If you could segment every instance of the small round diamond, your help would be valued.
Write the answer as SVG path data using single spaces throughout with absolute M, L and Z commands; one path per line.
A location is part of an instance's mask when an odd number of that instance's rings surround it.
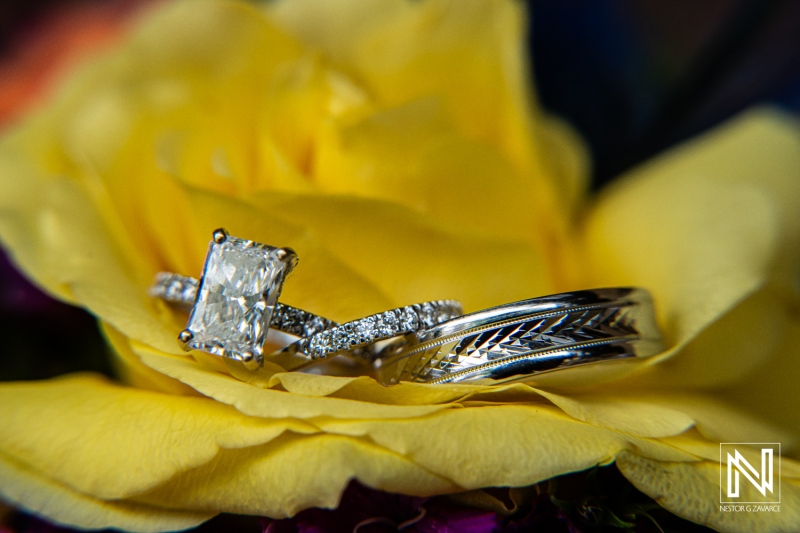
M 420 322 L 419 317 L 415 309 L 411 306 L 407 306 L 402 310 L 400 320 L 401 330 L 405 332 L 410 332 L 417 331 L 419 327 Z
M 167 285 L 166 290 L 166 297 L 169 299 L 175 299 L 179 298 L 183 290 L 183 284 L 178 280 L 173 280 Z
M 375 317 L 367 317 L 358 321 L 355 327 L 355 331 L 360 343 L 368 343 L 373 341 L 377 337 L 378 333 L 375 326 Z
M 304 318 L 304 312 L 298 309 L 290 308 L 284 306 L 280 306 L 281 312 L 280 318 L 283 329 L 291 331 L 299 331 L 302 322 Z
M 326 321 L 322 318 L 316 315 L 313 319 L 306 321 L 303 327 L 302 333 L 304 337 L 309 337 L 325 330 L 326 325 Z
M 378 325 L 377 325 L 380 335 L 384 337 L 390 337 L 396 335 L 398 331 L 398 319 L 394 310 L 384 312 L 380 315 Z
M 197 283 L 193 280 L 190 282 L 186 283 L 182 288 L 180 297 L 182 301 L 190 302 L 194 300 L 197 294 Z
M 332 340 L 331 335 L 329 331 L 324 331 L 313 338 L 319 342 L 320 350 L 320 357 L 323 357 L 329 353 L 333 351 Z
M 349 338 L 347 332 L 342 328 L 336 328 L 332 333 L 332 337 L 331 344 L 335 351 L 343 351 L 349 349 Z
M 324 352 L 318 337 L 313 337 L 308 341 L 307 346 L 301 347 L 305 350 L 314 358 L 318 358 L 322 356 Z
M 437 313 L 436 317 L 437 323 L 442 323 L 450 319 L 451 315 L 449 305 L 444 301 L 439 303 L 437 307 Z
M 424 326 L 427 328 L 433 327 L 436 323 L 436 311 L 432 304 L 427 303 L 421 306 L 420 318 Z

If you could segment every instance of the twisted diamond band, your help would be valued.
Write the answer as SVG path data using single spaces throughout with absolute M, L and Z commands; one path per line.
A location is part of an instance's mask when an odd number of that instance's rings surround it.
M 385 384 L 412 381 L 436 384 L 488 378 L 496 383 L 524 380 L 541 373 L 583 364 L 625 358 L 650 356 L 662 350 L 661 337 L 655 322 L 650 296 L 645 290 L 632 288 L 613 288 L 564 293 L 512 303 L 465 315 L 417 332 L 385 348 L 375 362 L 379 378 Z
M 355 351 L 381 341 L 418 332 L 423 329 L 431 328 L 461 315 L 462 309 L 461 303 L 453 300 L 439 300 L 393 309 L 339 325 L 299 340 L 283 349 L 281 353 L 308 357 L 315 360 L 331 357 L 342 353 Z

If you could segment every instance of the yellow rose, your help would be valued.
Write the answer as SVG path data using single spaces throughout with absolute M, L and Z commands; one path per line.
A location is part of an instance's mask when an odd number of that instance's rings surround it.
M 695 521 L 730 531 L 789 530 L 800 522 L 800 463 L 783 457 L 781 513 L 719 513 L 719 442 L 782 442 L 786 453 L 800 429 L 800 412 L 792 395 L 800 345 L 796 277 L 800 263 L 800 192 L 794 182 L 800 163 L 800 135 L 794 122 L 771 111 L 755 111 L 636 170 L 596 199 L 584 191 L 586 158 L 571 131 L 539 110 L 530 94 L 527 64 L 522 53 L 523 6 L 516 2 L 343 0 L 328 2 L 285 0 L 258 7 L 243 3 L 170 4 L 147 19 L 121 49 L 75 76 L 55 101 L 6 138 L 0 148 L 0 236 L 24 270 L 47 290 L 96 314 L 113 348 L 121 384 L 90 375 L 72 375 L 45 382 L 0 384 L 0 492 L 7 500 L 57 521 L 84 527 L 160 531 L 188 528 L 222 511 L 282 517 L 311 506 L 333 507 L 349 479 L 392 492 L 427 495 L 491 486 L 521 486 L 615 460 L 625 476 L 671 511 Z M 211 230 L 221 225 L 246 238 L 295 248 L 302 259 L 281 300 L 342 321 L 423 299 L 460 298 L 470 310 L 564 290 L 634 284 L 651 290 L 669 347 L 661 356 L 611 368 L 601 365 L 546 375 L 527 385 L 378 385 L 374 380 L 281 372 L 269 364 L 263 372 L 232 376 L 199 363 L 179 350 L 174 339 L 186 318 L 146 294 L 157 270 L 198 274 Z

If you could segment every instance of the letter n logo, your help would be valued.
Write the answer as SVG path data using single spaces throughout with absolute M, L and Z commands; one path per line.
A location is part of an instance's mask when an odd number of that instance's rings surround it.
M 780 443 L 720 443 L 720 473 L 721 503 L 780 503 Z M 777 470 L 775 463 L 776 456 L 778 460 Z

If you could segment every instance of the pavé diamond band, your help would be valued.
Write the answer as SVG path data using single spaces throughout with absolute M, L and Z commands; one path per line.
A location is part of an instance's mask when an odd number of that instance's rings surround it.
M 656 325 L 650 296 L 645 290 L 633 288 L 611 288 L 564 293 L 512 303 L 465 315 L 417 332 L 384 349 L 375 363 L 379 378 L 384 384 L 411 381 L 436 384 L 488 378 L 497 383 L 525 380 L 544 372 L 595 362 L 654 355 L 663 349 L 660 333 Z
M 381 341 L 418 332 L 450 320 L 462 314 L 462 307 L 460 302 L 452 300 L 438 300 L 397 308 L 332 327 L 288 345 L 281 353 L 292 355 L 301 355 L 316 360 L 331 357 L 342 353 L 354 351 Z
M 186 350 L 197 350 L 240 361 L 248 368 L 257 368 L 263 364 L 264 344 L 270 327 L 298 336 L 309 335 L 335 325 L 333 321 L 277 302 L 285 279 L 297 263 L 297 254 L 289 248 L 278 248 L 231 236 L 223 228 L 213 232 L 200 280 L 168 273 L 158 273 L 150 290 L 151 295 L 186 307 L 192 306 L 187 326 L 179 335 L 179 341 Z

